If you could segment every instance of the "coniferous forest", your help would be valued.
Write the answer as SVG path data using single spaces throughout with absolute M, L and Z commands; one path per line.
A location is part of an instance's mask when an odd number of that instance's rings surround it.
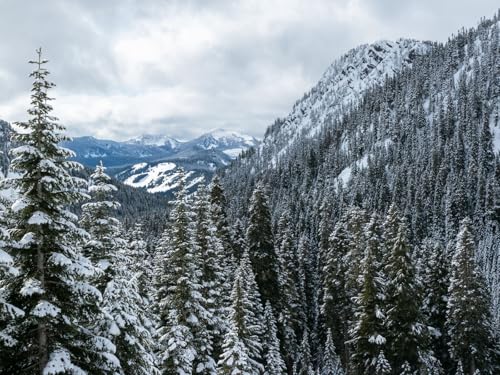
M 394 45 L 363 46 L 351 51 L 329 68 L 317 86 L 296 103 L 290 115 L 271 124 L 261 145 L 242 153 L 231 165 L 218 171 L 213 180 L 191 192 L 182 176 L 174 199 L 133 191 L 110 176 L 102 162 L 89 172 L 73 160 L 74 153 L 60 145 L 66 140 L 65 128 L 54 116 L 49 64 L 39 49 L 32 64 L 29 121 L 3 126 L 0 219 L 0 374 L 249 375 L 459 375 L 500 374 L 500 18 L 483 19 L 476 28 L 459 32 L 444 43 L 397 41 L 406 54 L 394 60 L 393 74 L 368 85 L 357 99 L 344 100 L 337 82 L 362 66 L 358 76 L 369 78 L 374 65 L 357 65 L 360 53 L 378 56 Z

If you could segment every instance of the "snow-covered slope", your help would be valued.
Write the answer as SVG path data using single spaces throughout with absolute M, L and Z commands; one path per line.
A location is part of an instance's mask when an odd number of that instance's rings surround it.
M 350 51 L 332 64 L 325 72 L 319 82 L 295 104 L 290 114 L 283 120 L 277 121 L 275 125 L 270 127 L 261 146 L 261 152 L 274 155 L 270 158 L 265 157 L 266 160 L 274 160 L 282 155 L 300 136 L 313 137 L 326 124 L 331 121 L 338 121 L 346 111 L 356 106 L 368 90 L 384 83 L 387 78 L 409 66 L 417 55 L 424 54 L 431 49 L 431 43 L 405 39 L 394 41 L 381 41 L 371 44 L 362 45 Z
M 86 166 L 93 167 L 102 160 L 105 165 L 111 168 L 110 172 L 126 184 L 134 187 L 143 188 L 152 193 L 166 193 L 175 191 L 178 183 L 179 171 L 181 167 L 187 172 L 187 178 L 188 188 L 194 188 L 203 181 L 208 182 L 216 169 L 227 165 L 243 151 L 251 147 L 258 146 L 259 142 L 256 138 L 233 131 L 221 129 L 214 129 L 192 140 L 182 142 L 166 135 L 143 135 L 124 142 L 101 140 L 91 137 L 79 137 L 63 145 L 74 150 L 77 155 L 75 159 Z

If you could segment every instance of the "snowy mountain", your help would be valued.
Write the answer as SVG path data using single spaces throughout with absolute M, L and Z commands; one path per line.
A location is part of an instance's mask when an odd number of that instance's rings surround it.
M 396 41 L 381 41 L 371 44 L 362 45 L 353 49 L 332 64 L 325 72 L 319 82 L 294 105 L 289 115 L 284 119 L 278 119 L 275 124 L 268 129 L 266 136 L 261 146 L 261 153 L 270 156 L 262 158 L 273 163 L 293 144 L 302 136 L 309 138 L 316 136 L 323 126 L 340 120 L 344 114 L 359 104 L 365 94 L 375 87 L 382 85 L 389 78 L 411 66 L 417 56 L 427 53 L 431 47 L 431 43 L 405 39 L 400 39 Z
M 181 142 L 171 137 L 163 135 L 157 135 L 146 134 L 139 136 L 126 141 L 126 143 L 135 145 L 150 146 L 167 147 L 165 148 L 175 149 L 179 146 Z
M 193 189 L 201 182 L 208 182 L 217 168 L 227 166 L 243 151 L 259 145 L 259 141 L 254 137 L 223 129 L 215 129 L 191 140 L 182 142 L 171 137 L 163 135 L 144 135 L 122 142 L 97 139 L 93 137 L 78 137 L 69 142 L 64 143 L 64 146 L 76 152 L 75 160 L 89 167 L 93 167 L 101 161 L 106 165 L 115 176 L 126 184 L 134 187 L 143 188 L 152 193 L 172 193 L 177 187 L 180 167 L 187 171 L 188 189 Z

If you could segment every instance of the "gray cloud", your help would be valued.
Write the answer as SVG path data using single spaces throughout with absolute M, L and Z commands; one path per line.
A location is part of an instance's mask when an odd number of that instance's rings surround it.
M 313 85 L 333 60 L 357 45 L 381 39 L 395 39 L 401 37 L 442 41 L 463 26 L 472 28 L 482 16 L 491 17 L 498 8 L 497 1 L 409 0 L 273 0 L 268 1 L 246 0 L 235 1 L 227 0 L 206 1 L 200 0 L 141 1 L 127 0 L 2 0 L 0 4 L 0 117 L 11 121 L 24 120 L 30 86 L 28 60 L 33 57 L 35 48 L 42 45 L 50 62 L 52 78 L 58 86 L 54 92 L 56 113 L 72 135 L 89 135 L 117 139 L 123 139 L 143 133 L 161 133 L 183 138 L 188 138 L 215 127 L 226 127 L 261 137 L 266 127 L 277 117 L 286 115 L 295 100 Z

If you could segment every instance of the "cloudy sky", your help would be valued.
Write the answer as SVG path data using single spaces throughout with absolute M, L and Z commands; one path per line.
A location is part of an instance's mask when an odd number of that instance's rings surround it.
M 285 116 L 295 101 L 319 79 L 328 65 L 339 56 L 357 45 L 381 39 L 409 38 L 444 41 L 461 27 L 474 27 L 481 17 L 491 17 L 498 10 L 498 0 L 191 0 L 0 0 L 0 118 L 10 121 L 25 120 L 30 86 L 28 59 L 33 58 L 36 47 L 41 46 L 50 62 L 51 78 L 58 85 L 53 94 L 55 111 L 72 136 L 87 135 L 120 140 L 141 134 L 166 134 L 185 139 L 211 129 L 221 127 L 236 130 L 260 137 L 275 118 Z

